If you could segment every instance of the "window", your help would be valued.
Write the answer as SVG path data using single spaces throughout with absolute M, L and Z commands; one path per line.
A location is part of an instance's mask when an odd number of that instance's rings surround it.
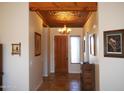
M 71 63 L 80 63 L 80 37 L 78 36 L 72 36 L 70 37 L 71 41 Z

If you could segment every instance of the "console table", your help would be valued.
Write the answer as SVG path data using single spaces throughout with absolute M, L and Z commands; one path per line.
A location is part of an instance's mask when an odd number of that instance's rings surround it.
M 81 67 L 81 90 L 84 91 L 94 91 L 95 89 L 95 64 L 82 64 Z

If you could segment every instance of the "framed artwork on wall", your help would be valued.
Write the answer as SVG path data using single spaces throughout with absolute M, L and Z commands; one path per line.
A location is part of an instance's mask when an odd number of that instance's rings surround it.
M 21 43 L 13 43 L 12 46 L 12 55 L 19 55 L 20 57 L 21 53 Z
M 34 35 L 35 41 L 35 56 L 37 56 L 41 55 L 41 34 L 35 32 L 35 37 Z
M 83 52 L 85 52 L 85 45 L 86 41 L 84 39 L 83 48 Z
M 95 34 L 91 34 L 93 35 L 90 35 L 90 54 L 94 56 L 96 55 L 96 46 L 95 43 L 96 45 L 96 41 L 95 38 L 96 40 Z
M 124 29 L 122 30 L 117 30 L 105 31 L 104 34 L 104 56 L 107 57 L 124 57 Z

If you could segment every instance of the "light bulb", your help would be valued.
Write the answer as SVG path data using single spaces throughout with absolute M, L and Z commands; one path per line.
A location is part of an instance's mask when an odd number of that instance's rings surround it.
M 62 31 L 61 28 L 57 31 L 61 32 Z
M 71 32 L 71 29 L 69 28 L 68 27 L 67 32 Z
M 66 26 L 65 24 L 63 28 L 60 28 L 58 29 L 59 33 L 64 34 L 69 34 L 72 30 L 71 29 L 66 27 Z

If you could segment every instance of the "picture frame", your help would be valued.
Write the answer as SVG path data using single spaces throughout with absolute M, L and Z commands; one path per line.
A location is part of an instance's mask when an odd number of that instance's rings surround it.
M 96 38 L 95 34 L 91 34 L 90 37 L 90 54 L 94 56 L 96 55 Z
M 83 43 L 83 51 L 85 54 L 85 44 L 86 42 L 84 38 Z
M 122 30 L 114 30 L 108 31 L 104 31 L 104 57 L 116 57 L 123 58 L 124 56 L 124 41 L 123 43 L 124 39 L 124 29 L 120 29 Z
M 15 55 L 19 55 L 20 57 L 21 53 L 21 43 L 13 43 L 12 46 L 12 53 L 10 54 Z
M 35 36 L 34 34 L 35 40 L 35 56 L 37 56 L 41 55 L 41 34 L 40 34 L 36 32 L 35 31 Z

